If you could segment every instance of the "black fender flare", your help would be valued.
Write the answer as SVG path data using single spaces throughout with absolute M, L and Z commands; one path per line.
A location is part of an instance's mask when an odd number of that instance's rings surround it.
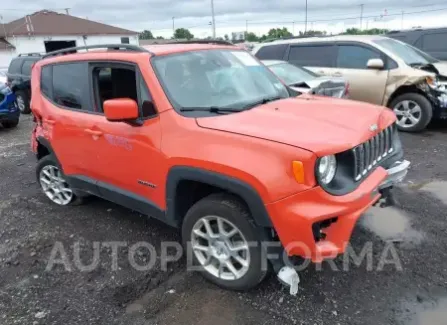
M 37 140 L 38 144 L 44 146 L 48 151 L 51 154 L 55 157 L 56 161 L 59 165 L 59 167 L 63 168 L 62 167 L 55 153 L 55 152 L 52 147 L 51 144 L 46 138 L 42 136 L 38 136 L 36 140 Z
M 273 227 L 264 203 L 256 190 L 250 185 L 238 179 L 218 173 L 194 167 L 180 166 L 175 166 L 170 169 L 168 173 L 166 187 L 166 213 L 167 218 L 177 224 L 180 224 L 184 216 L 180 216 L 176 210 L 176 193 L 179 182 L 183 180 L 196 181 L 220 188 L 239 196 L 244 200 L 247 205 L 256 224 L 263 227 Z

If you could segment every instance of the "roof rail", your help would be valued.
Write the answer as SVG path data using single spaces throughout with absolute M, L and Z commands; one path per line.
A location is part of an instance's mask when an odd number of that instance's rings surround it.
M 207 44 L 226 45 L 234 46 L 236 45 L 228 41 L 216 39 L 199 39 L 201 40 L 196 40 L 178 41 L 174 40 L 166 42 L 162 42 L 158 43 L 156 41 L 153 43 L 151 44 Z
M 36 53 L 22 53 L 18 55 L 18 57 L 33 56 L 37 56 L 39 57 L 43 55 L 44 54 L 40 53 L 34 52 Z
M 151 52 L 142 47 L 136 45 L 124 44 L 106 44 L 104 45 L 93 45 L 67 48 L 47 53 L 42 56 L 43 59 L 46 58 L 54 56 L 60 55 L 73 54 L 71 53 L 76 52 L 79 50 L 100 49 L 115 50 L 121 50 L 139 52 L 146 52 L 151 53 Z

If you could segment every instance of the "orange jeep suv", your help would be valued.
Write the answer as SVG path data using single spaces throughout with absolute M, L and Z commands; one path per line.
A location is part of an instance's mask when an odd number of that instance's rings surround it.
M 267 68 L 248 52 L 224 42 L 213 41 L 144 46 L 103 45 L 67 49 L 47 54 L 33 67 L 31 108 L 36 122 L 32 135 L 32 148 L 38 159 L 37 178 L 44 193 L 54 204 L 67 205 L 81 202 L 88 194 L 104 198 L 181 229 L 183 245 L 191 249 L 193 260 L 206 278 L 225 288 L 241 290 L 251 288 L 262 281 L 271 265 L 277 271 L 284 268 L 284 263 L 273 260 L 265 243 L 280 242 L 280 252 L 287 256 L 298 256 L 318 262 L 344 252 L 357 218 L 383 196 L 389 196 L 391 188 L 406 175 L 410 163 L 404 159 L 393 112 L 383 107 L 352 101 L 301 94 L 287 87 Z

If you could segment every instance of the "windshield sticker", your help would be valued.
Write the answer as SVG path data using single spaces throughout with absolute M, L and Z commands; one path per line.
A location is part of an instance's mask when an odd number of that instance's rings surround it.
M 244 51 L 235 51 L 231 53 L 245 65 L 248 66 L 261 66 L 261 64 L 253 57 L 248 53 Z

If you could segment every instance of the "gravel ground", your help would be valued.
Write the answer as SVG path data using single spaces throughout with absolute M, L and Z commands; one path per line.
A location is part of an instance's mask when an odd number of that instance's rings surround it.
M 0 324 L 214 324 L 396 324 L 447 325 L 447 265 L 445 249 L 447 245 L 446 228 L 447 181 L 446 154 L 446 125 L 436 125 L 423 134 L 402 134 L 407 159 L 412 162 L 411 172 L 403 185 L 396 190 L 398 204 L 392 208 L 369 210 L 356 226 L 351 242 L 353 250 L 358 253 L 369 242 L 373 251 L 371 264 L 345 263 L 343 255 L 332 263 L 324 263 L 319 270 L 313 264 L 300 273 L 300 291 L 296 297 L 290 296 L 287 291 L 273 276 L 255 290 L 243 293 L 224 291 L 203 280 L 199 275 L 185 271 L 185 261 L 173 262 L 162 272 L 159 260 L 151 271 L 138 271 L 130 265 L 127 255 L 130 246 L 141 241 L 150 242 L 160 253 L 161 241 L 178 241 L 178 233 L 165 225 L 100 199 L 92 199 L 86 205 L 66 208 L 51 205 L 37 187 L 34 169 L 36 162 L 29 148 L 29 136 L 32 125 L 30 116 L 23 116 L 18 128 L 13 130 L 0 130 Z M 99 266 L 87 272 L 78 270 L 74 258 L 77 247 L 81 252 L 81 262 L 87 264 L 92 259 L 95 243 L 121 241 L 127 246 L 119 250 L 116 268 L 112 267 L 111 249 L 100 245 Z M 66 253 L 69 269 L 60 263 L 48 271 L 48 261 L 56 248 Z M 148 258 L 147 251 L 142 250 L 135 254 L 137 262 L 144 264 Z M 394 263 L 382 264 L 395 256 Z M 341 271 L 346 264 L 350 270 Z

